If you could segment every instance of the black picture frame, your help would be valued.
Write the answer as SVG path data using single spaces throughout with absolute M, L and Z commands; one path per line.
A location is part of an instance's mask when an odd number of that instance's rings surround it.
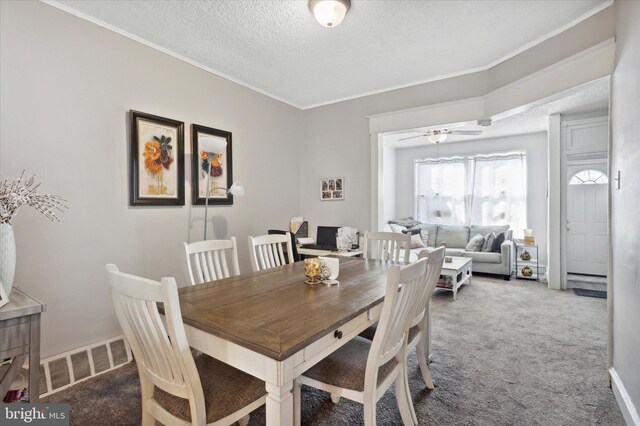
M 129 205 L 134 206 L 185 206 L 184 141 L 184 123 L 179 121 L 138 111 L 130 110 L 130 163 L 129 190 L 130 194 Z
M 206 185 L 207 171 L 204 170 L 208 160 L 203 159 L 201 151 L 199 148 L 199 134 L 207 135 L 225 139 L 227 143 L 226 150 L 222 157 L 222 163 L 220 167 L 222 175 L 212 178 L 210 185 L 226 189 L 230 188 L 233 182 L 232 139 L 232 134 L 231 132 L 195 124 L 191 124 L 192 160 L 191 164 L 192 176 L 192 205 L 206 205 L 206 196 L 201 189 Z M 216 193 L 211 193 L 209 200 L 209 205 L 233 205 L 233 195 L 221 190 Z

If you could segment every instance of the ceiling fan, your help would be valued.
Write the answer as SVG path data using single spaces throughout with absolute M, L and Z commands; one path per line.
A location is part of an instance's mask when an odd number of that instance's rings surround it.
M 479 130 L 470 131 L 460 130 L 451 130 L 444 128 L 443 129 L 429 130 L 424 132 L 420 135 L 399 139 L 397 140 L 400 141 L 407 140 L 422 137 L 426 137 L 428 141 L 437 144 L 445 140 L 449 134 L 466 135 L 470 136 L 473 135 L 481 135 L 483 132 Z

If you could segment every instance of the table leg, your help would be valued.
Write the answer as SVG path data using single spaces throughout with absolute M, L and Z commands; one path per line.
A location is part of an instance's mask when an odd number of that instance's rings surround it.
M 34 403 L 39 403 L 39 384 L 40 350 L 40 324 L 41 314 L 36 314 L 31 316 L 30 325 L 30 337 L 29 360 L 29 402 Z
M 271 383 L 266 382 L 266 389 L 268 393 L 266 400 L 266 422 L 267 426 L 293 426 L 293 416 L 294 412 L 292 391 L 293 387 L 293 381 L 289 381 L 280 386 L 275 385 Z
M 453 284 L 453 293 L 454 293 L 453 298 L 454 302 L 457 298 L 457 291 L 459 283 L 455 282 Z M 455 281 L 455 278 L 454 279 Z

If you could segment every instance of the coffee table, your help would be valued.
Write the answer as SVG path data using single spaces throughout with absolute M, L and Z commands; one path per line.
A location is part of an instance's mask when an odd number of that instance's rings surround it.
M 452 290 L 454 295 L 454 300 L 456 300 L 458 288 L 464 284 L 471 282 L 472 274 L 472 258 L 464 257 L 451 256 L 452 262 L 444 262 L 443 265 L 440 279 L 437 284 L 437 288 L 440 288 Z

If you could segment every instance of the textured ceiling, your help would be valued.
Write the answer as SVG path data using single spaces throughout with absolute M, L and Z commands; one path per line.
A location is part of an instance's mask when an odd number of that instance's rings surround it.
M 520 0 L 432 1 L 400 0 L 374 1 L 355 0 L 343 23 L 335 28 L 325 28 L 316 23 L 304 0 L 219 0 L 215 1 L 137 0 L 122 1 L 102 0 L 83 1 L 71 0 L 43 1 L 64 9 L 199 65 L 217 74 L 298 107 L 306 108 L 425 82 L 489 67 L 565 29 L 610 4 L 612 0 Z
M 490 127 L 481 127 L 471 123 L 456 128 L 463 130 L 483 130 L 482 136 L 473 136 L 449 135 L 444 143 L 494 138 L 522 134 L 546 131 L 548 123 L 548 116 L 554 114 L 583 114 L 595 112 L 608 112 L 609 96 L 609 81 L 603 82 L 560 99 L 541 105 L 518 114 L 494 121 Z M 425 138 L 421 137 L 403 141 L 397 139 L 408 138 L 420 134 L 415 131 L 407 131 L 385 136 L 384 142 L 395 148 L 410 148 L 430 144 Z M 435 128 L 429 127 L 423 130 Z

